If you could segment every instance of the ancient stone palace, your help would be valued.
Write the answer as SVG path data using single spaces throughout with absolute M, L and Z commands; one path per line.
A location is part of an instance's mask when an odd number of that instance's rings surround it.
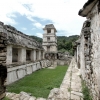
M 33 73 L 33 72 L 42 68 L 48 67 L 49 61 L 44 59 L 44 50 L 41 44 L 27 35 L 26 35 L 19 31 L 15 28 L 9 25 L 4 25 L 4 23 L 0 22 L 0 94 L 3 94 L 5 92 L 5 88 L 4 83 L 9 84 L 18 80 L 24 77 L 29 74 Z M 7 76 L 7 80 L 6 78 Z M 2 98 L 1 96 L 0 98 Z

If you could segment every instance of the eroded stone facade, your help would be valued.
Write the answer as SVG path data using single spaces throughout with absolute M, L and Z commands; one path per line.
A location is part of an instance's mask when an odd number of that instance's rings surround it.
M 6 49 L 7 41 L 7 35 L 1 31 L 0 34 L 0 100 L 1 100 L 1 98 L 5 96 L 5 89 L 6 91 L 5 83 L 7 75 L 7 69 L 6 65 L 6 61 L 7 47 Z M 0 23 L 2 26 L 3 24 L 4 23 Z
M 76 42 L 76 57 L 77 63 L 80 69 L 83 80 L 85 80 L 86 84 L 90 90 L 90 94 L 92 95 L 93 100 L 99 100 L 100 98 L 100 73 L 99 75 L 100 71 L 100 11 L 99 9 L 100 5 L 100 1 L 98 0 L 88 0 L 88 2 L 82 7 L 84 8 L 80 10 L 79 13 L 80 16 L 87 17 L 87 20 L 84 22 L 81 33 L 79 40 L 79 43 Z
M 49 24 L 44 26 L 46 27 L 42 29 L 44 30 L 43 38 L 43 44 L 42 45 L 45 51 L 45 58 L 51 61 L 51 65 L 49 66 L 56 67 L 57 65 L 57 38 L 56 33 L 57 31 L 53 24 Z
M 0 97 L 1 99 L 4 95 L 3 94 L 5 91 L 5 85 L 4 87 L 5 82 L 5 80 L 7 85 L 12 83 L 24 77 L 29 74 L 33 73 L 33 72 L 42 68 L 48 67 L 50 62 L 49 61 L 44 59 L 44 48 L 43 50 L 42 45 L 35 40 L 19 31 L 15 28 L 9 25 L 4 25 L 4 23 L 0 22 Z M 6 78 L 7 76 L 7 80 Z

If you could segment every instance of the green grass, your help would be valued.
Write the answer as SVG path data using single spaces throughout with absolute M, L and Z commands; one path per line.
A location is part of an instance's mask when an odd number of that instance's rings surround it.
M 9 92 L 13 92 L 18 93 L 22 91 L 29 93 L 30 93 L 34 96 L 38 97 L 42 97 L 47 98 L 48 95 L 51 89 L 55 88 L 59 88 L 61 83 L 62 83 L 62 81 L 67 70 L 68 66 L 60 66 L 56 67 L 56 69 L 42 69 L 33 73 L 34 74 L 29 75 L 18 81 L 8 86 L 7 87 L 7 88 Z
M 87 86 L 86 85 L 85 81 L 82 80 L 82 90 L 83 96 L 83 100 L 92 100 L 92 98 L 90 94 L 90 92 Z
M 9 98 L 5 97 L 4 96 L 3 100 L 11 100 Z

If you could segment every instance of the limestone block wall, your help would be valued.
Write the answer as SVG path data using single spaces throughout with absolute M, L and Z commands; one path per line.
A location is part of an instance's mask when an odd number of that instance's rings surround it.
M 85 26 L 87 22 L 83 24 L 82 32 L 80 38 L 80 53 L 78 50 L 77 53 L 78 53 L 77 58 L 81 58 L 79 60 L 80 69 L 82 76 L 82 77 L 86 82 L 87 85 L 90 90 L 91 95 L 93 96 L 93 100 L 99 100 L 100 98 L 100 13 L 98 13 L 98 2 L 91 11 L 92 15 L 93 14 L 90 21 L 90 28 L 88 27 L 89 28 L 85 27 L 84 29 L 84 24 Z
M 57 65 L 69 65 L 71 61 L 71 58 L 70 58 L 66 60 L 57 60 Z
M 3 34 L 3 30 L 0 30 L 0 100 L 5 96 L 5 91 L 6 89 L 5 85 L 7 74 L 6 60 L 6 55 L 7 49 L 6 51 L 7 40 L 7 36 L 4 32 Z M 0 23 L 0 27 L 2 27 L 3 23 Z
M 40 44 L 36 41 L 28 36 L 19 31 L 15 28 L 9 25 L 4 25 L 1 21 L 0 24 L 0 89 L 4 86 L 5 85 L 3 85 L 7 75 L 7 81 L 6 83 L 7 85 L 12 83 L 26 76 L 27 75 L 31 74 L 36 71 L 46 67 L 48 67 L 48 63 L 50 63 L 50 61 L 44 59 L 44 49 L 43 49 L 41 44 Z M 3 69 L 6 73 L 6 74 L 3 73 Z M 3 90 L 4 91 L 5 91 L 4 87 Z
M 47 64 L 47 61 L 45 60 L 41 60 L 43 61 L 38 62 L 40 61 L 33 63 L 26 64 L 24 65 L 14 66 L 10 65 L 6 67 L 8 67 L 7 70 L 8 68 L 7 73 L 8 71 L 7 80 L 7 84 L 10 84 L 26 76 L 27 75 L 31 74 L 36 71 L 49 66 L 45 65 Z
M 96 98 L 96 97 L 100 99 L 100 73 L 99 75 L 100 71 L 100 13 L 98 13 L 97 6 L 99 4 L 96 4 L 92 11 L 94 13 L 95 12 L 94 16 L 92 17 L 91 24 L 91 31 L 92 29 L 91 36 L 91 41 L 92 45 L 91 54 L 91 83 L 92 87 L 91 85 L 92 91 L 92 92 L 95 98 Z

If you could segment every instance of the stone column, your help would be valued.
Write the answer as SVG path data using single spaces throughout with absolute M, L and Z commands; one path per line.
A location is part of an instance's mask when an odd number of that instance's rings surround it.
M 18 62 L 23 62 L 21 63 L 26 62 L 26 48 L 20 48 L 18 51 Z
M 7 48 L 7 55 L 6 64 L 9 65 L 7 64 L 12 64 L 12 45 L 8 45 Z
M 41 52 L 41 60 L 43 60 L 43 49 Z
M 41 50 L 39 50 L 39 60 L 41 60 Z
M 36 59 L 38 62 L 39 58 L 39 50 L 36 50 Z
M 36 61 L 36 49 L 34 49 L 34 61 Z
M 34 61 L 34 50 L 32 50 L 31 53 L 31 61 Z
M 44 55 L 45 57 L 45 52 L 43 50 L 43 59 L 45 59 L 45 58 Z

